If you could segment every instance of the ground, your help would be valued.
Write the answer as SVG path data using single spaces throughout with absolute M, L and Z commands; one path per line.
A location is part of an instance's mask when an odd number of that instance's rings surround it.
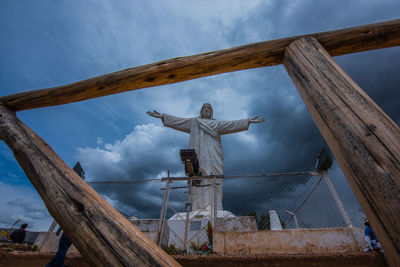
M 227 266 L 231 267 L 242 266 L 262 266 L 297 267 L 322 266 L 359 267 L 386 266 L 382 257 L 377 254 L 371 253 L 360 253 L 356 254 L 347 254 L 303 255 L 263 255 L 252 257 L 233 257 L 213 255 L 205 256 L 174 256 L 175 259 L 184 266 L 189 266 L 194 267 L 199 266 L 205 266 L 209 267 L 216 266 Z M 28 266 L 35 267 L 42 267 L 46 265 L 54 255 L 54 253 L 46 253 L 35 251 L 26 251 L 26 247 L 22 245 L 5 245 L 0 247 L 0 266 L 24 267 Z M 89 266 L 79 254 L 69 254 L 67 258 L 66 264 L 71 267 L 84 267 Z

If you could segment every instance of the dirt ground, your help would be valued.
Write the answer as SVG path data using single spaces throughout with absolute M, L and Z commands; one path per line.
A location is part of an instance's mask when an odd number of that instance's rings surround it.
M 231 266 L 229 267 L 238 266 L 258 266 L 289 267 L 330 266 L 350 267 L 361 266 L 365 267 L 370 266 L 386 266 L 385 262 L 379 255 L 369 254 L 354 254 L 352 255 L 286 255 L 288 256 L 280 255 L 268 255 L 252 257 L 242 257 L 212 256 L 203 256 L 199 257 L 187 256 L 181 256 L 174 258 L 184 266 Z
M 231 267 L 242 266 L 277 266 L 281 267 L 330 266 L 351 267 L 356 266 L 369 267 L 386 266 L 383 258 L 378 255 L 370 253 L 361 253 L 363 254 L 341 255 L 293 255 L 287 256 L 267 255 L 252 257 L 232 257 L 212 255 L 206 256 L 173 256 L 177 261 L 184 266 L 205 266 L 209 267 L 214 266 L 227 266 Z M 35 267 L 42 267 L 46 265 L 55 253 L 48 253 L 29 251 L 15 251 L 9 252 L 2 250 L 0 253 L 0 266 L 5 267 L 24 267 L 28 266 Z M 79 254 L 69 254 L 66 261 L 66 265 L 73 267 L 84 267 L 89 266 Z

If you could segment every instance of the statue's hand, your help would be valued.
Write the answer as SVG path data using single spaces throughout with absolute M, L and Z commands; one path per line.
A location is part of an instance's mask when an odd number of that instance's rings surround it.
M 149 111 L 145 112 L 149 115 L 157 118 L 161 118 L 162 116 L 160 113 L 155 110 L 152 111 L 154 112 Z
M 259 118 L 257 115 L 256 117 L 249 119 L 249 123 L 260 123 L 265 121 L 265 119 L 263 118 Z

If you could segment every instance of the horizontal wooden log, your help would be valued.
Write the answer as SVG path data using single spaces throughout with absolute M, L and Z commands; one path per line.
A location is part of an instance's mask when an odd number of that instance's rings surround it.
M 305 37 L 292 43 L 286 50 L 283 63 L 304 101 L 311 115 L 333 153 L 363 210 L 367 216 L 392 266 L 400 266 L 400 129 L 352 79 L 345 73 L 315 38 Z
M 254 68 L 270 66 L 281 64 L 284 51 L 289 44 L 303 36 L 297 36 L 270 41 L 262 42 L 211 52 L 166 60 L 151 64 L 128 69 L 66 85 L 47 89 L 29 91 L 1 97 L 0 101 L 11 110 L 17 111 L 49 106 L 65 104 L 132 90 L 174 83 L 216 74 Z M 308 35 L 317 39 L 331 55 L 335 56 L 369 50 L 396 46 L 400 46 L 400 20 L 391 21 Z
M 5 141 L 14 153 L 15 157 L 42 198 L 49 212 L 61 226 L 68 237 L 84 257 L 94 266 L 180 266 L 176 261 L 151 241 L 127 219 L 117 211 L 85 182 L 53 151 L 51 147 L 15 116 L 13 112 L 0 105 L 0 138 Z

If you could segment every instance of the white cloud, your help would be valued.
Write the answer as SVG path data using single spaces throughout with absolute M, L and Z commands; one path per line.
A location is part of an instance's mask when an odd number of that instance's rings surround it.
M 172 133 L 176 131 L 166 129 L 163 127 L 151 124 L 137 125 L 132 132 L 125 136 L 122 140 L 118 140 L 113 144 L 105 144 L 103 148 L 99 147 L 95 148 L 88 147 L 84 148 L 78 148 L 78 158 L 87 172 L 87 177 L 94 180 L 103 179 L 112 179 L 135 178 L 139 177 L 144 180 L 143 175 L 152 175 L 152 179 L 160 173 L 155 169 L 164 166 L 167 168 L 168 164 L 175 166 L 179 164 L 177 135 Z
M 247 145 L 257 146 L 257 138 L 254 134 L 250 133 L 247 131 L 248 132 L 243 132 L 237 133 L 237 137 L 236 135 L 237 141 L 247 143 Z
M 103 140 L 104 141 L 102 137 L 97 137 L 97 139 L 96 143 L 99 145 L 103 144 Z

